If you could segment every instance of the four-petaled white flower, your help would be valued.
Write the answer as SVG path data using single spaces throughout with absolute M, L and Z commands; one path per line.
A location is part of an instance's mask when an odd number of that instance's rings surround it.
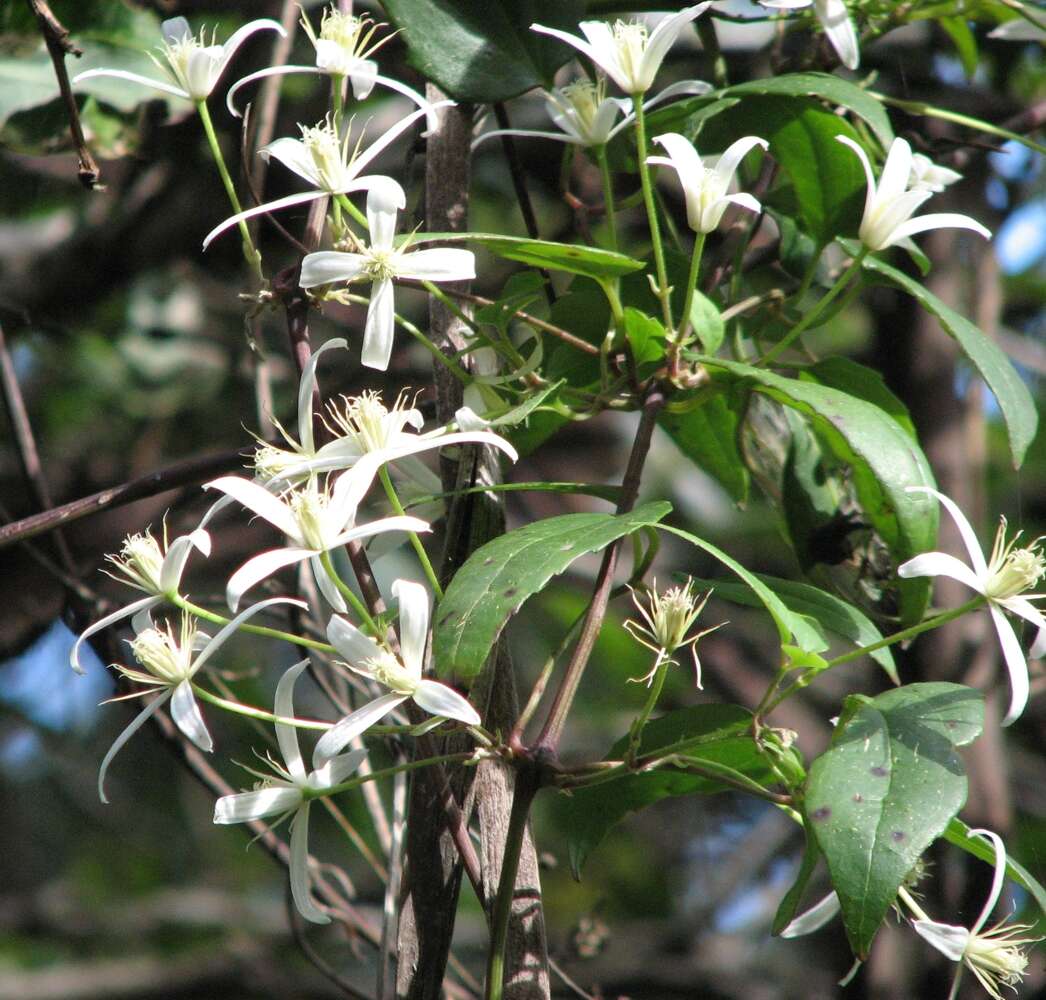
M 222 477 L 204 485 L 230 496 L 281 530 L 292 543 L 289 547 L 269 550 L 251 558 L 232 575 L 227 584 L 226 596 L 229 607 L 235 611 L 243 594 L 261 580 L 283 568 L 308 560 L 321 593 L 336 611 L 347 610 L 344 599 L 321 565 L 320 556 L 350 542 L 387 531 L 426 532 L 430 526 L 419 518 L 403 516 L 390 517 L 359 526 L 355 525 L 357 509 L 384 459 L 378 455 L 369 455 L 358 461 L 352 470 L 339 476 L 332 488 L 321 488 L 314 479 L 287 492 L 284 498 L 276 497 L 259 483 L 236 476 Z
M 205 31 L 194 37 L 185 18 L 180 17 L 164 21 L 161 26 L 163 38 L 162 53 L 166 66 L 153 56 L 155 63 L 169 73 L 174 83 L 157 80 L 124 70 L 99 68 L 85 71 L 72 79 L 74 85 L 91 78 L 110 77 L 125 79 L 165 93 L 199 102 L 207 99 L 221 75 L 242 43 L 252 34 L 261 30 L 274 30 L 284 37 L 287 33 L 278 22 L 265 18 L 252 21 L 238 29 L 223 45 L 206 44 Z
M 642 623 L 632 619 L 624 621 L 624 629 L 643 646 L 656 653 L 655 663 L 648 674 L 633 680 L 651 685 L 660 667 L 666 660 L 671 660 L 677 649 L 690 647 L 695 669 L 696 686 L 701 690 L 701 667 L 696 645 L 701 638 L 727 623 L 720 623 L 687 638 L 687 633 L 703 610 L 712 591 L 708 591 L 700 598 L 694 593 L 694 582 L 691 578 L 683 587 L 671 587 L 663 593 L 657 593 L 655 580 L 649 594 L 649 610 L 644 606 L 636 592 L 632 590 L 633 602 L 642 617 Z
M 986 562 L 972 526 L 953 500 L 929 487 L 908 487 L 906 491 L 927 493 L 937 498 L 953 518 L 969 557 L 970 567 L 950 554 L 935 551 L 921 554 L 898 567 L 898 575 L 904 578 L 943 575 L 959 581 L 985 597 L 1002 649 L 1011 687 L 1010 705 L 1002 724 L 1009 725 L 1023 712 L 1029 694 L 1029 682 L 1027 664 L 1013 627 L 1002 612 L 1008 611 L 1032 623 L 1038 631 L 1030 655 L 1036 659 L 1046 654 L 1046 616 L 1030 602 L 1046 598 L 1046 594 L 1026 593 L 1046 575 L 1046 558 L 1040 550 L 1040 539 L 1021 549 L 1016 546 L 1019 534 L 1007 543 L 1005 537 L 1006 522 L 1003 518 L 997 531 L 990 558 Z
M 854 25 L 849 16 L 844 0 L 758 0 L 762 6 L 774 9 L 798 9 L 813 6 L 825 33 L 843 65 L 851 70 L 857 70 L 860 60 L 857 34 Z
M 390 177 L 372 177 L 366 207 L 371 243 L 356 253 L 325 251 L 308 254 L 302 261 L 300 285 L 307 289 L 322 285 L 359 280 L 372 281 L 370 300 L 367 312 L 361 360 L 364 365 L 380 370 L 387 369 L 392 350 L 394 330 L 394 278 L 434 281 L 455 281 L 475 278 L 475 258 L 471 251 L 458 248 L 435 248 L 408 252 L 408 243 L 394 247 L 397 212 L 405 206 L 405 195 L 401 186 Z
M 861 146 L 849 137 L 840 135 L 837 139 L 852 149 L 859 157 L 866 176 L 867 185 L 865 205 L 859 232 L 860 240 L 869 251 L 879 251 L 902 242 L 917 233 L 939 228 L 965 228 L 991 239 L 991 232 L 974 219 L 958 213 L 936 213 L 913 218 L 914 213 L 934 192 L 923 186 L 911 187 L 913 154 L 908 143 L 900 137 L 893 139 L 878 186 L 867 154 Z
M 682 10 L 661 20 L 651 32 L 643 22 L 616 21 L 612 26 L 602 21 L 584 21 L 578 24 L 584 38 L 535 23 L 531 25 L 531 30 L 557 38 L 584 54 L 598 66 L 627 94 L 634 96 L 650 89 L 663 60 L 685 26 L 711 6 L 709 1 Z
M 1023 949 L 1038 942 L 1042 938 L 1027 935 L 1033 926 L 1022 924 L 1007 924 L 1004 920 L 987 930 L 982 930 L 1000 897 L 1006 870 L 1006 851 L 1001 838 L 990 830 L 976 829 L 969 832 L 987 839 L 992 843 L 995 854 L 995 867 L 991 891 L 977 920 L 970 928 L 924 919 L 913 919 L 911 923 L 916 932 L 951 961 L 958 963 L 949 997 L 955 1000 L 964 966 L 970 969 L 987 992 L 996 1000 L 1001 1000 L 1000 985 L 1015 989 L 1026 971 L 1027 961 Z
M 282 818 L 292 815 L 289 865 L 291 893 L 297 909 L 305 919 L 317 923 L 328 923 L 329 919 L 310 897 L 308 869 L 308 822 L 311 799 L 322 796 L 346 780 L 359 767 L 367 753 L 361 749 L 330 758 L 321 764 L 314 755 L 312 771 L 306 772 L 294 725 L 277 721 L 274 725 L 284 765 L 269 760 L 276 777 L 254 773 L 264 782 L 255 790 L 221 797 L 215 804 L 214 824 L 232 824 L 275 816 Z M 310 663 L 307 659 L 286 670 L 278 684 L 275 697 L 275 714 L 282 718 L 294 718 L 293 690 L 297 679 Z
M 713 166 L 706 166 L 691 143 L 682 134 L 668 133 L 653 139 L 669 153 L 667 157 L 653 156 L 647 157 L 647 163 L 669 166 L 676 170 L 684 192 L 689 227 L 697 233 L 706 234 L 716 230 L 728 205 L 733 204 L 758 213 L 762 205 L 748 193 L 728 194 L 728 189 L 739 166 L 745 155 L 757 145 L 765 150 L 768 146 L 766 140 L 752 136 L 739 139 L 726 149 Z
M 376 83 L 402 94 L 428 113 L 427 131 L 432 132 L 437 124 L 432 104 L 412 88 L 394 79 L 379 74 L 377 62 L 369 57 L 391 39 L 392 35 L 375 40 L 376 31 L 385 25 L 375 24 L 368 16 L 343 13 L 333 5 L 323 10 L 319 36 L 303 12 L 300 23 L 315 48 L 315 66 L 286 65 L 266 68 L 240 79 L 229 89 L 226 100 L 228 109 L 236 118 L 241 116 L 234 103 L 235 94 L 244 86 L 270 76 L 301 73 L 326 75 L 335 78 L 335 86 L 341 86 L 341 80 L 347 78 L 351 83 L 355 100 L 362 100 L 368 97 Z
M 606 80 L 601 75 L 595 82 L 585 79 L 579 79 L 563 87 L 543 92 L 547 109 L 553 122 L 561 131 L 555 132 L 514 129 L 499 129 L 481 134 L 473 142 L 473 149 L 488 139 L 505 135 L 533 138 L 545 138 L 587 148 L 603 146 L 635 121 L 632 98 L 614 98 L 606 96 Z M 648 110 L 669 99 L 682 95 L 702 95 L 711 89 L 710 85 L 701 81 L 681 81 L 671 85 L 655 96 L 643 102 L 644 110 Z M 623 118 L 619 123 L 616 118 L 623 114 Z
M 243 622 L 264 608 L 277 603 L 289 603 L 305 608 L 304 602 L 283 598 L 272 598 L 254 604 L 231 620 L 212 638 L 196 630 L 195 624 L 189 615 L 183 612 L 179 636 L 175 636 L 170 624 L 165 628 L 156 628 L 144 613 L 136 622 L 138 635 L 130 644 L 133 655 L 144 670 L 115 665 L 123 675 L 147 688 L 113 700 L 122 700 L 161 691 L 116 739 L 105 756 L 99 770 L 98 790 L 101 801 L 107 803 L 104 782 L 108 768 L 117 753 L 142 725 L 170 699 L 171 717 L 183 734 L 204 752 L 213 750 L 213 743 L 193 694 L 192 680 L 206 662 L 235 632 Z
M 70 653 L 70 664 L 77 673 L 84 672 L 79 660 L 80 648 L 90 636 L 125 618 L 145 612 L 166 600 L 177 598 L 181 579 L 188 556 L 194 547 L 205 556 L 210 555 L 211 541 L 209 534 L 201 528 L 178 538 L 167 545 L 165 525 L 163 546 L 148 532 L 131 535 L 126 538 L 118 555 L 110 555 L 106 557 L 116 568 L 116 572 L 108 574 L 149 595 L 111 613 L 91 625 L 77 638 Z
M 207 234 L 203 242 L 204 250 L 219 235 L 243 220 L 326 197 L 369 189 L 377 183 L 387 183 L 390 179 L 380 175 L 361 177 L 360 173 L 367 166 L 420 117 L 428 112 L 423 108 L 405 117 L 361 152 L 361 136 L 355 146 L 350 146 L 350 134 L 340 137 L 334 125 L 329 119 L 313 127 L 300 126 L 302 139 L 285 137 L 275 140 L 258 152 L 262 157 L 276 159 L 311 185 L 311 190 L 287 196 L 249 209 L 229 217 Z M 429 106 L 434 110 L 449 105 L 452 101 L 443 101 Z
M 923 189 L 936 193 L 942 192 L 947 187 L 961 180 L 963 175 L 952 169 L 935 164 L 927 155 L 919 153 L 913 153 L 912 158 L 909 188 L 913 190 Z
M 328 638 L 351 670 L 392 690 L 390 694 L 383 695 L 340 720 L 319 739 L 313 759 L 319 764 L 327 762 L 353 739 L 408 699 L 429 713 L 473 725 L 480 724 L 480 716 L 465 698 L 447 685 L 422 676 L 430 613 L 428 595 L 423 585 L 401 579 L 394 582 L 392 592 L 399 600 L 399 627 L 400 653 L 398 657 L 344 619 L 336 616 L 331 618 L 327 631 Z

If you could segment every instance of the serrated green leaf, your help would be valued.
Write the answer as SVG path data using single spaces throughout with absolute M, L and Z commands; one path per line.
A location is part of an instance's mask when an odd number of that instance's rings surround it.
M 571 514 L 542 520 L 504 534 L 476 550 L 456 573 L 434 614 L 433 654 L 438 677 L 467 685 L 478 675 L 495 640 L 507 622 L 526 599 L 542 589 L 551 577 L 562 572 L 580 556 L 601 550 L 618 539 L 637 530 L 657 523 L 671 511 L 670 503 L 654 501 L 625 514 Z
M 865 257 L 863 264 L 865 269 L 881 276 L 907 292 L 940 321 L 944 330 L 957 341 L 961 349 L 995 395 L 1007 427 L 1014 466 L 1019 469 L 1027 450 L 1037 431 L 1038 416 L 1034 400 L 1029 390 L 1001 348 L 964 316 L 952 309 L 920 283 L 876 257 L 870 255 Z
M 922 502 L 922 496 L 905 493 L 908 486 L 933 486 L 934 480 L 925 456 L 894 419 L 874 405 L 833 388 L 783 376 L 738 362 L 698 357 L 709 368 L 722 370 L 813 419 L 815 428 L 839 458 L 853 469 L 853 482 L 865 516 L 900 563 L 934 546 L 937 529 L 936 506 Z M 901 618 L 908 625 L 921 619 L 929 594 L 928 580 L 899 580 L 898 584 Z
M 850 945 L 857 957 L 864 958 L 905 877 L 928 846 L 941 835 L 966 800 L 967 782 L 962 762 L 954 748 L 972 742 L 983 726 L 983 696 L 972 688 L 946 683 L 911 684 L 872 698 L 850 699 L 828 750 L 811 765 L 803 810 L 825 857 L 840 904 Z
M 710 777 L 664 768 L 640 774 L 627 773 L 594 786 L 574 790 L 568 805 L 568 843 L 570 863 L 574 876 L 578 879 L 585 861 L 609 830 L 629 814 L 665 798 L 691 794 L 710 794 L 726 790 L 732 786 Z M 639 754 L 644 755 L 683 743 L 688 744 L 679 756 L 760 782 L 773 780 L 770 771 L 757 749 L 750 733 L 751 714 L 741 707 L 726 705 L 701 705 L 673 711 L 647 724 L 643 731 Z M 627 750 L 628 736 L 616 741 L 605 760 L 621 760 Z
M 411 64 L 455 99 L 480 103 L 502 101 L 539 86 L 548 85 L 556 69 L 575 54 L 566 45 L 530 30 L 532 22 L 574 31 L 584 9 L 577 0 L 515 0 L 511 3 L 492 3 L 487 0 L 384 0 L 383 7 L 406 43 Z

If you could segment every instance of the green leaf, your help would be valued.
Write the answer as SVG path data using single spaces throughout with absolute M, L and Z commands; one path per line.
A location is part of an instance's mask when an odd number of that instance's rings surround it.
M 635 361 L 640 366 L 660 361 L 665 355 L 666 330 L 658 320 L 635 308 L 630 306 L 624 309 L 625 333 L 631 347 Z
M 924 850 L 942 833 L 967 799 L 967 782 L 961 759 L 953 748 L 970 743 L 980 734 L 983 723 L 983 696 L 971 688 L 949 683 L 911 684 L 870 699 L 859 696 L 847 699 L 844 714 L 828 751 L 811 764 L 805 799 L 805 815 L 825 856 L 840 903 L 849 943 L 857 957 L 865 959 L 874 936 L 895 898 L 899 887 Z
M 964 72 L 968 80 L 972 80 L 977 70 L 979 62 L 979 55 L 976 37 L 965 19 L 958 16 L 937 18 L 939 24 L 952 41 L 963 67 Z
M 840 460 L 852 468 L 854 485 L 866 519 L 884 541 L 899 564 L 932 547 L 936 540 L 937 512 L 934 505 L 924 503 L 922 497 L 905 493 L 908 486 L 933 486 L 934 480 L 925 456 L 894 419 L 874 405 L 833 388 L 783 376 L 742 363 L 698 357 L 709 369 L 720 369 L 810 418 L 815 429 Z M 898 580 L 901 619 L 907 625 L 921 619 L 930 592 L 927 579 Z
M 882 373 L 843 356 L 837 356 L 822 360 L 801 370 L 799 378 L 809 378 L 823 385 L 830 386 L 874 405 L 891 416 L 904 430 L 913 441 L 918 441 L 918 436 L 906 405 L 885 385 Z
M 692 328 L 700 343 L 704 353 L 711 355 L 717 352 L 725 337 L 725 326 L 720 311 L 713 301 L 706 296 L 699 290 L 695 289 L 690 310 L 690 320 Z
M 883 639 L 881 631 L 862 611 L 838 597 L 808 583 L 780 578 L 764 574 L 755 574 L 760 581 L 780 598 L 792 613 L 803 616 L 812 626 L 818 625 L 860 647 L 871 645 Z M 700 588 L 713 587 L 717 597 L 746 606 L 758 606 L 760 599 L 743 583 L 704 580 L 694 578 Z M 867 654 L 882 666 L 894 684 L 900 684 L 895 663 L 889 648 L 885 647 Z
M 675 397 L 658 417 L 658 424 L 671 438 L 676 445 L 696 466 L 715 478 L 738 504 L 748 500 L 749 475 L 737 445 L 738 414 L 728 403 L 724 394 L 719 393 L 709 396 L 706 392 L 699 405 L 686 406 L 686 401 Z
M 662 524 L 658 528 L 676 535 L 707 552 L 738 575 L 757 596 L 774 620 L 782 643 L 788 643 L 792 638 L 803 651 L 818 652 L 826 647 L 820 631 L 801 616 L 792 613 L 784 603 L 762 580 L 720 549 L 696 535 L 682 529 Z M 712 586 L 718 587 L 718 583 L 712 582 Z
M 920 283 L 876 257 L 869 255 L 864 258 L 864 268 L 886 278 L 888 282 L 905 290 L 939 320 L 944 330 L 957 341 L 961 349 L 995 395 L 1007 427 L 1014 466 L 1019 469 L 1027 450 L 1037 431 L 1038 416 L 1034 400 L 1029 390 L 1001 348 L 964 316 L 952 309 Z
M 490 649 L 507 622 L 526 599 L 542 589 L 551 577 L 562 572 L 580 556 L 601 550 L 621 537 L 658 522 L 670 512 L 672 506 L 666 502 L 653 502 L 621 515 L 593 513 L 570 514 L 538 521 L 502 535 L 475 551 L 454 576 L 434 615 L 433 653 L 438 676 L 467 685 L 480 673 Z
M 574 51 L 559 42 L 530 30 L 530 25 L 536 22 L 566 30 L 575 30 L 584 8 L 577 0 L 515 0 L 511 3 L 492 3 L 487 0 L 384 0 L 383 6 L 407 45 L 409 61 L 419 72 L 457 100 L 484 103 L 502 101 L 549 82 L 556 69 L 574 55 Z
M 994 848 L 981 837 L 970 836 L 970 828 L 960 819 L 956 817 L 950 821 L 943 837 L 949 842 L 988 863 L 993 865 L 995 861 Z M 1007 853 L 1006 867 L 1008 876 L 1029 892 L 1042 912 L 1046 914 L 1046 889 L 1025 867 L 1015 860 Z
M 830 104 L 847 108 L 867 123 L 884 148 L 888 148 L 894 137 L 889 118 L 881 104 L 864 89 L 836 75 L 812 72 L 768 77 L 746 82 L 726 89 L 721 96 L 742 96 L 757 94 L 820 98 Z
M 710 776 L 691 774 L 666 767 L 640 774 L 628 773 L 593 786 L 574 790 L 569 800 L 567 825 L 569 857 L 573 874 L 577 879 L 588 856 L 603 839 L 609 830 L 629 814 L 665 798 L 693 794 L 710 794 L 727 790 L 732 786 Z M 679 755 L 696 762 L 762 783 L 774 780 L 750 735 L 751 714 L 746 710 L 732 705 L 701 705 L 673 711 L 648 723 L 643 731 L 639 754 L 644 755 L 685 743 Z M 621 760 L 627 751 L 628 739 L 627 735 L 616 742 L 607 755 L 605 760 Z

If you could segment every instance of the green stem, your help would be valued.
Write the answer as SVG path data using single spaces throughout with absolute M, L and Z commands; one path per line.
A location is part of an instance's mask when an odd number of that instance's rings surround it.
M 665 655 L 661 663 L 657 665 L 650 685 L 647 699 L 639 715 L 630 727 L 629 736 L 629 743 L 625 757 L 626 764 L 630 766 L 634 765 L 641 743 L 643 730 L 661 695 L 668 669 L 674 662 L 671 658 Z
M 769 349 L 755 364 L 759 366 L 767 365 L 791 345 L 800 335 L 817 321 L 825 310 L 844 288 L 861 267 L 868 250 L 863 245 L 859 252 L 829 290 L 778 343 Z
M 678 334 L 674 340 L 673 347 L 676 353 L 684 347 L 686 337 L 690 330 L 691 322 L 691 310 L 697 285 L 706 237 L 705 233 L 696 233 L 691 259 L 685 298 Z
M 436 574 L 423 545 L 416 532 L 408 532 L 409 538 L 425 574 L 427 580 L 438 600 L 442 600 L 443 592 Z M 401 516 L 405 516 L 405 511 L 399 499 L 386 466 L 382 466 L 379 470 L 379 477 L 395 514 Z
M 644 113 L 641 94 L 633 95 L 633 103 L 635 111 L 635 121 L 637 156 L 643 199 L 647 214 L 657 275 L 658 286 L 656 293 L 661 302 L 665 329 L 670 330 L 674 328 L 670 300 L 670 288 L 668 284 L 667 271 L 649 169 L 646 159 L 647 151 L 647 143 Z
M 338 590 L 360 617 L 370 631 L 372 636 L 381 643 L 383 634 L 378 627 L 366 606 L 360 599 L 344 582 L 336 571 L 329 551 L 325 551 L 320 554 L 320 563 Z
M 421 281 L 422 285 L 427 292 L 435 298 L 462 323 L 468 327 L 474 333 L 478 333 L 479 329 L 475 321 L 462 310 L 453 299 L 446 295 L 437 285 L 430 281 Z
M 342 783 L 306 796 L 310 798 L 321 798 L 349 791 L 366 783 L 379 780 L 426 767 L 444 764 L 462 764 L 474 761 L 478 763 L 479 758 L 476 751 L 464 751 L 456 753 L 411 761 L 350 779 Z
M 359 224 L 367 231 L 369 231 L 369 224 L 366 216 L 345 194 L 335 194 L 332 199 L 343 209 Z
M 219 173 L 234 213 L 239 214 L 243 209 L 236 192 L 235 187 L 224 160 L 205 99 L 194 102 Z M 248 265 L 260 280 L 262 276 L 261 257 L 253 243 L 245 220 L 241 220 L 238 225 L 241 234 L 243 253 Z
M 615 206 L 612 179 L 605 145 L 601 145 L 594 148 L 595 156 L 600 170 L 603 192 L 605 214 L 609 230 L 611 250 L 618 251 L 618 239 Z
M 311 730 L 325 731 L 331 728 L 331 723 L 279 716 L 265 710 L 246 705 L 220 697 L 214 694 L 194 682 L 192 687 L 195 694 L 203 700 L 224 710 L 249 718 Z
M 330 653 L 336 652 L 333 646 L 327 643 L 269 627 L 247 624 L 241 624 L 238 630 L 253 634 L 273 638 L 320 651 Z M 178 596 L 171 600 L 175 605 L 201 619 L 219 625 L 228 625 L 231 619 L 218 614 Z

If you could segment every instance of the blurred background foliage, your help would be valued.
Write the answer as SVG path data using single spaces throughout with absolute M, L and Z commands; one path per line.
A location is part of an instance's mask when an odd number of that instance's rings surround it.
M 114 80 L 93 80 L 78 99 L 105 189 L 81 188 L 52 67 L 27 3 L 12 0 L 0 8 L 0 318 L 54 503 L 66 502 L 195 456 L 248 450 L 250 435 L 270 432 L 269 415 L 293 421 L 296 376 L 279 316 L 264 313 L 248 329 L 237 293 L 248 286 L 234 238 L 200 253 L 201 237 L 228 212 L 201 130 L 184 104 Z M 286 879 L 260 847 L 245 851 L 245 831 L 211 826 L 212 799 L 179 764 L 179 752 L 150 729 L 135 738 L 110 772 L 110 807 L 96 801 L 96 765 L 129 716 L 126 705 L 98 706 L 115 689 L 98 659 L 77 679 L 66 662 L 71 635 L 120 594 L 98 570 L 125 535 L 149 525 L 180 533 L 206 509 L 199 489 L 184 489 L 108 510 L 0 553 L 0 791 L 0 998 L 304 998 L 342 995 L 295 944 L 284 895 Z M 575 882 L 567 858 L 564 801 L 550 793 L 538 801 L 536 820 L 552 956 L 569 976 L 596 997 L 834 997 L 851 960 L 839 928 L 792 943 L 769 938 L 770 919 L 799 862 L 801 834 L 774 810 L 729 796 L 667 800 L 612 831 Z M 1000 512 L 1033 537 L 1046 530 L 1046 442 L 1040 434 L 1016 476 L 994 402 L 938 329 L 897 292 L 881 288 L 859 299 L 817 334 L 879 370 L 910 409 L 944 491 L 960 499 L 987 536 Z M 1046 184 L 1042 155 L 939 121 L 894 114 L 894 127 L 924 151 L 961 164 L 967 180 L 940 200 L 985 222 L 998 235 L 986 250 L 942 231 L 924 242 L 937 294 L 974 318 L 1008 353 L 1040 400 L 1046 363 Z M 866 48 L 862 68 L 886 92 L 1000 122 L 1046 104 L 1046 48 L 986 40 L 975 23 L 949 31 L 927 19 Z M 1044 674 L 1036 664 L 1030 708 L 1003 739 L 987 734 L 967 755 L 972 780 L 967 822 L 997 828 L 1032 872 L 1046 871 L 1046 795 Z M 755 488 L 743 507 L 661 436 L 651 457 L 643 495 L 671 499 L 681 520 L 760 572 L 791 576 L 800 570 L 780 518 Z M 103 66 L 150 74 L 161 18 L 182 14 L 224 36 L 250 17 L 283 15 L 283 3 L 240 0 L 57 0 L 51 6 L 85 54 L 69 70 Z M 696 693 L 688 665 L 670 675 L 662 708 L 719 700 L 752 705 L 767 682 L 775 653 L 762 614 L 712 598 L 703 621 L 732 623 L 701 642 L 705 690 Z M 644 699 L 649 656 L 618 627 L 631 608 L 618 600 L 583 684 L 567 753 L 599 757 L 623 733 Z M 569 241 L 602 223 L 584 209 L 600 200 L 598 175 L 580 160 L 571 167 L 546 142 L 517 142 L 543 238 Z M 511 473 L 517 479 L 617 481 L 633 417 L 609 413 L 561 429 Z M 520 614 L 510 628 L 522 691 L 581 607 L 594 562 L 582 560 Z M 848 997 L 942 996 L 949 973 L 911 939 L 887 927 Z M 898 655 L 903 677 L 989 684 L 997 669 L 979 619 Z M 827 677 L 773 720 L 798 732 L 808 756 L 824 746 L 843 694 L 884 685 L 874 667 L 854 665 Z M 490 142 L 474 160 L 471 213 L 474 229 L 524 234 L 505 160 Z M 326 394 L 412 387 L 431 408 L 427 354 L 406 347 L 382 382 L 343 353 L 321 370 Z M 976 913 L 986 872 L 943 849 L 934 851 L 936 910 L 964 920 Z M 290 656 L 244 639 L 222 661 L 245 700 L 264 705 Z M 365 916 L 380 920 L 381 881 L 329 821 L 314 823 L 314 853 L 344 866 Z M 717 22 L 734 82 L 770 75 L 771 25 Z M 354 983 L 373 981 L 373 948 L 336 927 L 309 935 L 328 966 Z M 25 478 L 10 425 L 0 436 L 0 519 L 15 520 L 40 508 Z M 274 134 L 289 135 L 323 117 L 326 95 L 315 77 L 285 81 Z M 220 595 L 224 575 L 263 529 L 231 525 L 217 558 L 190 575 L 193 596 Z M 567 510 L 603 509 L 597 501 L 512 492 L 507 499 L 510 526 Z M 486 936 L 475 900 L 465 892 L 455 951 L 476 975 Z M 400 144 L 381 162 L 407 186 L 414 220 L 419 219 L 420 147 Z M 421 88 L 425 52 L 407 62 L 408 29 L 381 50 L 383 71 Z M 413 11 L 496 16 L 499 4 L 389 1 L 389 14 L 408 19 Z M 248 763 L 266 735 L 221 721 L 223 758 Z M 714 69 L 694 37 L 674 51 L 667 74 L 710 79 Z M 532 3 L 532 20 L 606 14 L 635 4 Z M 715 578 L 717 566 L 665 542 L 661 571 Z M 379 131 L 404 112 L 401 101 L 377 93 L 355 112 Z M 332 309 L 314 324 L 314 341 L 362 327 L 358 309 Z M 273 41 L 258 35 L 238 54 L 227 80 L 266 66 Z M 476 291 L 496 298 L 513 271 L 510 265 L 481 257 Z M 295 251 L 264 223 L 259 244 L 272 271 L 295 263 Z M 211 103 L 229 159 L 237 163 L 241 132 L 215 97 Z M 515 127 L 542 127 L 541 101 L 527 95 L 508 105 Z M 782 53 L 794 66 L 824 53 L 795 31 Z M 859 572 L 852 549 L 833 561 L 807 560 L 816 573 Z M 373 850 L 377 845 L 363 809 L 348 800 L 341 805 Z M 268 198 L 291 193 L 288 177 L 275 169 L 264 183 Z M 1021 995 L 1034 996 L 1046 983 L 1040 954 Z M 289 63 L 311 63 L 309 43 L 299 31 Z M 424 300 L 407 292 L 400 307 L 424 323 Z M 301 714 L 330 711 L 314 690 L 302 698 Z M 576 318 L 591 312 L 590 289 L 577 285 Z M 398 571 L 395 552 L 377 564 L 386 581 Z M 505 71 L 503 99 L 523 85 Z M 230 765 L 224 776 L 236 786 L 249 780 Z

